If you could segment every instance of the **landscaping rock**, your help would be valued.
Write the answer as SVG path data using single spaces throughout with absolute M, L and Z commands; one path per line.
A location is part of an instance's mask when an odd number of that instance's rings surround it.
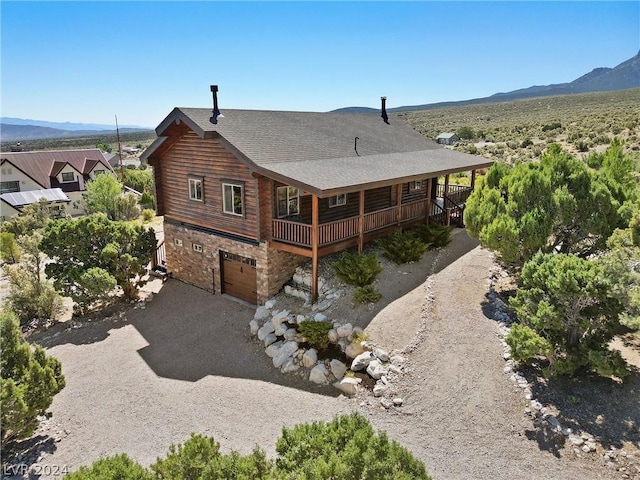
M 355 343 L 353 342 L 347 345 L 345 349 L 345 353 L 348 358 L 354 358 L 363 353 L 364 349 L 360 342 Z
M 267 301 L 264 306 L 268 309 L 272 309 L 275 305 L 276 304 L 276 300 L 275 299 L 271 299 Z
M 284 333 L 283 335 L 286 341 L 291 340 L 298 334 L 298 333 L 296 329 L 292 328 L 288 328 Z
M 277 354 L 279 350 L 284 344 L 284 342 L 280 341 L 276 341 L 278 342 L 273 343 L 266 348 L 265 352 L 270 358 L 274 358 Z
M 259 306 L 256 310 L 254 317 L 254 319 L 259 320 L 261 320 L 267 318 L 270 314 L 270 313 L 269 309 L 265 306 Z
M 375 357 L 372 352 L 366 351 L 359 355 L 354 358 L 351 366 L 351 370 L 355 371 L 359 371 L 365 368 L 369 365 L 371 361 L 375 359 Z
M 378 359 L 371 360 L 366 369 L 367 373 L 374 379 L 379 379 L 386 373 L 386 369 L 382 365 Z
M 339 380 L 344 377 L 345 374 L 347 370 L 347 365 L 342 362 L 336 359 L 332 359 L 330 363 L 330 366 L 331 372 L 337 380 Z
M 279 336 L 283 336 L 288 329 L 289 328 L 287 324 L 285 323 L 281 323 L 276 326 L 274 331 L 275 335 Z
M 302 365 L 307 368 L 312 368 L 317 362 L 317 352 L 314 348 L 307 350 L 302 357 Z
M 257 335 L 260 326 L 259 322 L 255 319 L 254 319 L 250 321 L 249 326 L 251 335 L 253 336 Z
M 382 362 L 388 362 L 390 359 L 389 354 L 384 350 L 380 348 L 376 348 L 374 351 L 374 355 Z
M 394 406 L 398 407 L 403 405 L 403 399 L 399 397 L 395 397 L 393 400 L 393 402 Z
M 336 330 L 335 329 L 331 329 L 330 331 L 329 329 L 328 335 L 329 341 L 332 343 L 337 343 L 339 339 L 339 336 Z
M 352 334 L 353 328 L 350 322 L 341 326 L 336 329 L 338 336 L 341 338 L 349 337 Z
M 264 344 L 266 348 L 277 341 L 277 337 L 274 333 L 270 333 L 264 340 Z
M 342 379 L 332 384 L 334 387 L 340 390 L 348 396 L 352 396 L 356 394 L 358 389 L 359 384 L 362 382 L 362 379 L 355 377 L 343 377 Z
M 392 400 L 382 397 L 380 401 L 381 405 L 386 409 L 392 408 L 393 404 Z
M 314 367 L 311 371 L 309 376 L 309 380 L 314 383 L 321 385 L 325 385 L 329 383 L 327 378 L 328 374 L 326 367 L 322 362 Z
M 388 390 L 390 388 L 386 385 L 382 383 L 376 383 L 376 384 L 373 389 L 373 393 L 375 397 L 379 397 L 383 396 Z
M 280 348 L 277 354 L 273 359 L 273 363 L 274 367 L 279 368 L 285 364 L 290 359 L 292 359 L 292 355 L 296 352 L 298 348 L 298 344 L 295 342 L 287 342 Z
M 295 359 L 291 358 L 289 358 L 281 368 L 282 373 L 288 373 L 296 371 L 300 369 L 300 365 L 296 363 Z
M 260 328 L 257 333 L 258 337 L 259 340 L 264 341 L 266 337 L 274 332 L 275 328 L 272 322 L 268 322 Z
M 321 322 L 326 321 L 327 317 L 323 314 L 321 313 L 316 313 L 314 317 L 314 320 L 317 322 Z

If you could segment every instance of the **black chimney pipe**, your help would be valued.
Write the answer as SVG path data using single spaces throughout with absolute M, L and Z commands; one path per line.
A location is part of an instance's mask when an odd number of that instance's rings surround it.
M 389 124 L 388 117 L 386 109 L 386 96 L 383 96 L 381 97 L 382 107 L 381 106 L 382 111 L 381 116 L 385 123 L 388 124 Z
M 217 124 L 217 118 L 221 113 L 218 108 L 218 100 L 217 95 L 218 89 L 218 85 L 211 85 L 210 87 L 213 97 L 213 109 L 212 114 L 213 116 L 209 119 L 212 124 Z

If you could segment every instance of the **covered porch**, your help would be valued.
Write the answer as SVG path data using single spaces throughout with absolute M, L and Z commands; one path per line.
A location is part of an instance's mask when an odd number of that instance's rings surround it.
M 320 257 L 352 247 L 356 247 L 362 252 L 364 244 L 389 234 L 400 228 L 417 223 L 436 223 L 463 227 L 463 215 L 465 202 L 474 189 L 476 170 L 472 170 L 470 185 L 450 184 L 450 174 L 444 175 L 444 183 L 438 183 L 437 177 L 424 180 L 424 185 L 419 194 L 407 195 L 408 183 L 399 183 L 394 186 L 395 201 L 392 206 L 371 210 L 369 202 L 365 203 L 365 196 L 373 193 L 373 189 L 363 189 L 351 194 L 358 199 L 357 215 L 351 214 L 335 220 L 322 222 L 321 196 L 310 194 L 311 206 L 310 219 L 301 219 L 271 218 L 269 244 L 272 248 L 312 258 L 312 299 L 317 299 L 317 261 Z

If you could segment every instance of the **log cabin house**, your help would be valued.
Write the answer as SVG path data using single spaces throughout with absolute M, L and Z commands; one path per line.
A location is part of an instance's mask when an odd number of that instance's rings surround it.
M 484 158 L 446 149 L 418 133 L 399 117 L 387 117 L 383 102 L 383 115 L 332 113 L 277 111 L 224 110 L 221 115 L 217 108 L 217 87 L 213 86 L 215 110 L 204 108 L 175 108 L 156 128 L 158 139 L 141 155 L 154 169 L 158 214 L 164 216 L 166 266 L 174 278 L 216 293 L 226 293 L 253 303 L 262 303 L 278 292 L 292 276 L 297 266 L 310 259 L 312 263 L 312 298 L 317 298 L 317 266 L 319 257 L 355 246 L 361 251 L 363 244 L 412 223 L 430 221 L 461 223 L 464 202 L 472 190 L 476 171 L 490 166 L 492 162 Z M 471 187 L 456 186 L 449 182 L 450 175 L 458 172 L 471 172 Z

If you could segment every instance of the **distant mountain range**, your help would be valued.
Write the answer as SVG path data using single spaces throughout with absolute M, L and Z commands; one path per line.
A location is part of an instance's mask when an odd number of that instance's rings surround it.
M 26 141 L 38 139 L 59 138 L 116 134 L 116 129 L 114 125 L 83 123 L 59 122 L 55 122 L 7 117 L 0 117 L 0 138 L 2 142 Z M 145 128 L 137 126 L 125 125 L 119 127 L 119 131 L 122 133 L 146 131 L 152 130 L 152 128 Z
M 537 97 L 620 90 L 640 87 L 640 50 L 637 55 L 613 68 L 597 68 L 569 83 L 554 84 L 543 86 L 533 86 L 504 93 L 497 93 L 488 97 L 459 101 L 454 101 L 390 108 L 386 110 L 389 112 L 397 112 L 432 109 L 442 107 L 459 106 L 482 103 L 503 102 Z M 346 113 L 372 113 L 379 112 L 380 108 L 360 107 L 345 107 L 332 111 Z

